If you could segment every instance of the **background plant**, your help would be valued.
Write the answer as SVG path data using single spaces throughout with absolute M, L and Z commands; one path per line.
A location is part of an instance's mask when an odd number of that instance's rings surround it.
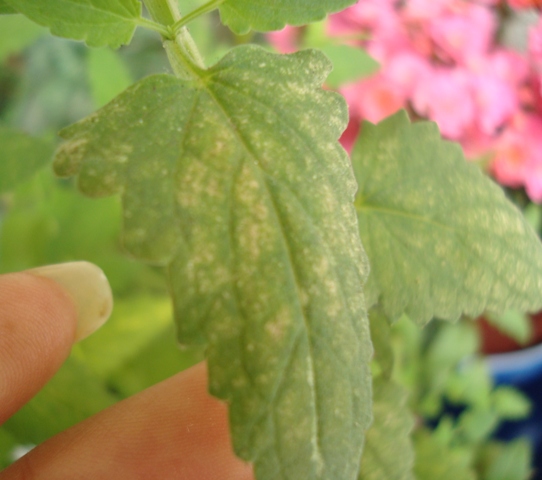
M 211 52 L 211 36 L 203 21 L 218 22 L 198 15 L 219 6 L 222 21 L 240 35 L 312 22 L 353 2 L 300 2 L 298 10 L 234 0 L 203 5 L 180 2 L 190 13 L 182 19 L 174 2 L 147 1 L 150 18 L 140 16 L 141 3 L 135 0 L 81 4 L 74 0 L 70 10 L 23 0 L 0 1 L 1 13 L 21 12 L 61 36 L 114 47 L 130 41 L 136 25 L 160 32 L 174 74 L 153 75 L 130 86 L 130 78 L 149 73 L 129 57 L 145 58 L 151 72 L 166 68 L 153 52 L 157 40 L 142 34 L 122 54 L 132 71 L 114 54 L 48 38 L 5 64 L 6 103 L 3 112 L 0 188 L 14 192 L 4 196 L 1 269 L 9 271 L 47 262 L 83 258 L 100 264 L 111 279 L 119 300 L 114 318 L 104 330 L 77 346 L 64 368 L 44 391 L 0 430 L 1 451 L 9 455 L 15 445 L 36 443 L 97 410 L 206 356 L 209 361 L 211 392 L 229 402 L 233 440 L 238 455 L 255 463 L 257 478 L 382 478 L 392 467 L 396 478 L 411 478 L 414 458 L 410 437 L 411 424 L 405 394 L 392 375 L 388 326 L 405 314 L 421 325 L 435 316 L 450 320 L 488 310 L 539 309 L 541 253 L 539 242 L 520 214 L 495 187 L 429 124 L 412 125 L 402 113 L 376 126 L 366 125 L 352 156 L 358 191 L 349 162 L 337 139 L 347 125 L 346 107 L 338 95 L 320 89 L 332 65 L 314 49 L 283 57 L 252 46 L 239 46 L 208 68 L 183 25 L 194 18 L 194 36 Z M 54 179 L 49 170 L 33 175 L 52 158 L 54 130 L 105 104 L 104 108 L 60 132 L 63 141 L 56 150 L 55 171 L 62 176 L 78 175 L 78 188 L 92 197 L 121 196 L 88 201 L 74 193 L 71 181 Z M 6 53 L 19 50 L 44 32 L 20 16 L 0 17 L 17 35 L 8 37 Z M 373 337 L 379 364 L 375 371 L 373 427 L 368 431 L 360 473 L 361 450 L 372 414 L 369 366 L 372 350 L 365 308 L 371 307 Z M 166 280 L 174 300 L 178 338 L 191 348 L 178 353 L 171 337 Z M 417 475 L 424 474 L 433 444 L 419 430 Z M 525 413 L 524 403 L 511 395 L 513 407 L 489 405 L 489 412 L 501 417 Z M 150 267 L 119 256 L 116 240 L 122 215 L 124 247 Z M 12 90 L 21 59 L 28 79 L 19 90 Z M 42 74 L 55 67 L 65 70 L 63 84 Z M 360 235 L 373 267 L 363 299 L 362 289 L 368 270 Z M 343 50 L 332 44 L 325 49 L 339 67 Z M 228 40 L 221 51 L 244 39 L 219 31 Z M 494 465 L 494 448 L 483 456 L 484 465 Z M 53 91 L 72 109 L 58 109 Z M 375 65 L 362 54 L 362 73 Z M 446 429 L 438 429 L 445 450 Z
M 542 23 L 540 19 L 538 2 L 448 0 L 444 1 L 410 0 L 405 2 L 365 0 L 331 17 L 326 27 L 328 37 L 345 39 L 352 46 L 365 48 L 380 63 L 381 68 L 373 75 L 342 85 L 340 89 L 350 105 L 351 126 L 343 140 L 346 146 L 351 145 L 362 120 L 377 122 L 402 108 L 408 109 L 412 118 L 427 118 L 435 121 L 446 138 L 459 142 L 470 159 L 486 161 L 490 171 L 501 184 L 515 188 L 524 187 L 530 199 L 539 202 L 542 197 L 539 172 L 541 161 L 540 153 L 541 125 Z M 282 51 L 295 51 L 300 36 L 287 29 L 270 37 Z M 523 21 L 523 30 L 517 29 Z

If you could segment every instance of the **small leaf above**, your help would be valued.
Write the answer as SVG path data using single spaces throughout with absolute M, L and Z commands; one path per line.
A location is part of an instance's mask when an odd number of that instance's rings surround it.
M 213 68 L 195 72 L 195 80 L 183 80 L 167 75 L 155 75 L 139 82 L 95 114 L 60 133 L 66 141 L 57 152 L 56 171 L 62 175 L 79 174 L 79 187 L 91 197 L 121 193 L 124 207 L 124 242 L 129 251 L 141 259 L 168 265 L 180 343 L 207 345 L 211 393 L 229 402 L 233 445 L 238 455 L 255 463 L 257 479 L 354 480 L 358 472 L 364 436 L 371 417 L 371 381 L 368 367 L 372 353 L 362 291 L 368 269 L 359 236 L 353 200 L 356 186 L 347 156 L 337 140 L 346 125 L 347 111 L 340 95 L 320 89 L 331 65 L 320 52 L 308 50 L 290 56 L 273 55 L 255 46 L 236 47 Z
M 129 43 L 141 14 L 141 4 L 139 0 L 49 0 L 45 1 L 27 0 L 0 0 L 7 4 L 37 23 L 50 28 L 51 32 L 55 35 L 76 40 L 83 40 L 90 46 L 108 46 L 116 48 L 123 44 Z
M 22 15 L 10 15 L 0 17 L 0 63 L 4 62 L 7 57 L 15 53 L 19 53 L 25 48 L 30 45 L 41 35 L 47 33 L 47 30 L 26 18 Z
M 413 480 L 414 454 L 414 448 L 410 437 L 414 424 L 414 418 L 407 406 L 408 394 L 404 388 L 381 377 L 375 380 L 374 387 L 373 409 L 374 421 L 367 433 L 366 443 L 364 449 L 359 480 Z
M 0 15 L 10 14 L 14 14 L 18 13 L 15 9 L 8 5 L 7 5 L 5 0 L 0 0 Z
M 7 191 L 13 188 L 18 184 L 28 179 L 39 170 L 52 161 L 52 158 L 54 149 L 52 143 L 40 138 L 32 137 L 23 132 L 8 127 L 0 126 L 0 193 Z
M 338 12 L 355 3 L 355 0 L 299 0 L 295 1 L 287 0 L 227 0 L 220 6 L 220 13 L 222 22 L 238 34 L 244 34 L 252 29 L 258 31 L 268 31 L 279 30 L 288 25 L 300 26 L 324 19 L 327 14 Z
M 466 162 L 459 145 L 442 140 L 435 124 L 428 122 L 410 123 L 405 112 L 401 112 L 376 125 L 365 123 L 353 153 L 353 164 L 359 187 L 356 202 L 361 238 L 371 264 L 371 273 L 366 288 L 368 306 L 380 302 L 389 319 L 396 319 L 404 313 L 417 322 L 424 323 L 435 317 L 455 321 L 462 313 L 475 317 L 485 310 L 501 312 L 511 308 L 523 311 L 535 311 L 542 307 L 542 244 L 520 213 L 505 197 L 501 189 L 482 173 L 477 166 Z

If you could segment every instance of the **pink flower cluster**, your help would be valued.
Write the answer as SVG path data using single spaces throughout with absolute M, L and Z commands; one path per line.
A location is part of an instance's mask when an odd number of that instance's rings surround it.
M 381 65 L 379 72 L 369 78 L 344 86 L 340 89 L 349 104 L 351 121 L 342 141 L 349 149 L 362 120 L 376 122 L 405 107 L 413 118 L 427 118 L 436 121 L 444 137 L 461 143 L 467 156 L 474 159 L 488 158 L 492 175 L 502 184 L 513 187 L 524 187 L 532 200 L 542 202 L 542 19 L 529 32 L 529 48 L 527 52 L 518 52 L 497 43 L 498 32 L 503 20 L 502 12 L 505 8 L 541 8 L 542 0 L 508 0 L 508 7 L 500 0 L 360 0 L 357 4 L 329 18 L 328 35 L 346 39 L 353 44 L 365 48 Z M 270 40 L 282 51 L 292 51 L 299 31 L 289 28 L 273 35 Z

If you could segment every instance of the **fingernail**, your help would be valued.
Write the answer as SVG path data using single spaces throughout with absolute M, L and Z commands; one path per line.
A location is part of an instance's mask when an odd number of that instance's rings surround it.
M 104 324 L 110 316 L 113 305 L 113 298 L 110 286 L 106 277 L 102 270 L 92 263 L 81 261 L 44 266 L 32 269 L 26 272 L 42 277 L 52 279 L 63 287 L 74 301 L 76 305 L 78 315 L 75 341 L 82 340 L 94 332 Z

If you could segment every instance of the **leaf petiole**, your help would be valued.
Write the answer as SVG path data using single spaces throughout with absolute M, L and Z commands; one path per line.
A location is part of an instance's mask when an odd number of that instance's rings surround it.
M 136 21 L 136 25 L 155 31 L 159 33 L 166 39 L 173 39 L 174 35 L 173 31 L 170 27 L 166 26 L 154 21 L 143 17 L 139 17 Z
M 210 1 L 191 12 L 173 24 L 172 29 L 176 36 L 180 29 L 198 17 L 204 14 L 212 11 L 218 8 L 226 0 L 210 0 Z
M 144 3 L 155 22 L 159 22 L 168 33 L 165 36 L 164 47 L 171 65 L 175 73 L 179 78 L 192 79 L 198 77 L 197 71 L 205 68 L 203 60 L 192 38 L 186 28 L 181 27 L 176 29 L 173 27 L 182 19 L 175 0 L 144 0 Z

